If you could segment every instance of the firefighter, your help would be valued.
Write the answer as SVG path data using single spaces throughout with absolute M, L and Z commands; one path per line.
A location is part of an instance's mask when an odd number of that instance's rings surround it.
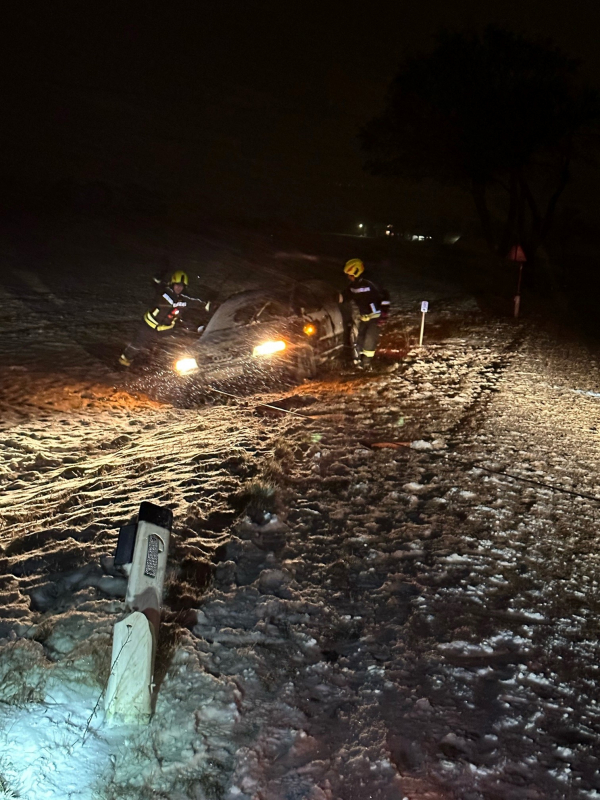
M 132 341 L 125 348 L 119 358 L 119 364 L 124 367 L 129 367 L 140 351 L 149 351 L 158 343 L 171 334 L 178 323 L 189 329 L 183 318 L 185 311 L 192 302 L 202 303 L 208 312 L 211 304 L 185 294 L 188 286 L 188 276 L 183 270 L 176 270 L 167 278 L 163 275 L 154 278 L 154 283 L 159 287 L 154 304 L 145 314 L 138 330 Z M 203 325 L 196 330 L 201 333 Z
M 344 267 L 344 271 L 350 282 L 348 286 L 340 296 L 340 303 L 347 304 L 352 302 L 356 305 L 360 318 L 357 334 L 352 344 L 354 353 L 354 364 L 365 371 L 371 369 L 381 329 L 387 320 L 390 312 L 390 303 L 388 293 L 374 283 L 362 277 L 365 269 L 364 264 L 360 259 L 355 258 L 347 261 Z

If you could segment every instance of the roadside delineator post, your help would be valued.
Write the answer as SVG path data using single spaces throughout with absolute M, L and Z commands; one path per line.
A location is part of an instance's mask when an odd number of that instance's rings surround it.
M 514 300 L 514 318 L 519 318 L 521 295 L 521 289 L 523 266 L 527 259 L 521 246 L 519 245 L 514 245 L 509 252 L 509 259 L 515 263 L 518 263 L 519 267 L 517 290 Z
M 137 524 L 121 527 L 114 565 L 121 566 L 128 575 L 126 607 L 131 613 L 114 626 L 111 669 L 105 697 L 105 708 L 107 719 L 127 723 L 148 722 L 151 715 L 154 661 L 160 621 L 160 615 L 172 519 L 172 512 L 168 509 L 144 501 L 140 507 Z
M 425 322 L 425 316 L 428 311 L 428 301 L 421 301 L 421 311 L 422 315 L 421 322 L 419 342 L 419 347 L 421 347 L 423 343 L 424 330 Z

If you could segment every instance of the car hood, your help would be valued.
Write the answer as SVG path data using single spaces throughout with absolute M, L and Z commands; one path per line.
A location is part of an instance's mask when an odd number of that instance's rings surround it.
M 248 359 L 252 357 L 254 347 L 265 342 L 282 339 L 288 343 L 297 341 L 298 336 L 291 331 L 292 326 L 288 321 L 277 324 L 273 322 L 249 325 L 227 330 L 206 331 L 194 347 L 197 359 L 217 361 L 234 358 Z

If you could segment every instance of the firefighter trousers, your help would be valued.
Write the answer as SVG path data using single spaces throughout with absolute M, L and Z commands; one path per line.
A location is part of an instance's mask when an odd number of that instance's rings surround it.
M 158 344 L 164 341 L 166 336 L 172 333 L 172 329 L 160 331 L 151 328 L 146 322 L 142 321 L 139 325 L 138 329 L 131 342 L 127 345 L 123 351 L 122 356 L 129 361 L 133 361 L 142 351 L 149 352 Z
M 372 358 L 374 357 L 380 333 L 380 318 L 376 318 L 368 320 L 361 320 L 359 323 L 356 339 L 354 344 L 356 359 Z

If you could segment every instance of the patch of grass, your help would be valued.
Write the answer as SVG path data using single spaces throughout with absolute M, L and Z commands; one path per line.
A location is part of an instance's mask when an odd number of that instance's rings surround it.
M 274 459 L 266 461 L 261 471 L 261 477 L 258 479 L 273 485 L 283 485 L 286 481 L 286 474 L 285 469 L 281 463 Z
M 10 788 L 0 774 L 0 800 L 17 800 L 21 796 L 14 793 Z
M 78 669 L 83 678 L 103 687 L 107 684 L 111 669 L 112 651 L 112 635 L 108 633 L 98 633 L 85 640 L 71 651 L 68 657 L 59 663 L 58 669 L 65 667 L 69 670 L 74 668 Z
M 14 772 L 14 768 L 4 757 L 0 757 L 0 800 L 17 800 L 20 796 L 18 792 L 11 787 L 11 781 L 3 774 L 8 771 Z
M 42 643 L 44 642 L 49 638 L 53 631 L 56 623 L 56 619 L 46 618 L 34 627 L 31 637 L 34 641 Z
M 242 488 L 230 497 L 230 503 L 237 510 L 248 515 L 252 521 L 259 524 L 263 523 L 266 515 L 280 512 L 283 505 L 283 488 L 288 482 L 289 474 L 297 456 L 296 450 L 291 446 L 286 438 L 280 437 L 273 442 L 273 455 L 264 462 L 257 476 L 246 482 Z
M 21 707 L 38 702 L 42 702 L 45 696 L 45 690 L 51 667 L 45 658 L 42 646 L 38 643 L 28 640 L 17 640 L 0 648 L 0 702 Z
M 280 489 L 274 481 L 267 478 L 259 477 L 248 482 L 237 492 L 232 495 L 230 499 L 231 504 L 239 511 L 248 515 L 251 520 L 260 524 L 264 521 L 266 514 L 275 513 L 280 506 L 281 498 Z

